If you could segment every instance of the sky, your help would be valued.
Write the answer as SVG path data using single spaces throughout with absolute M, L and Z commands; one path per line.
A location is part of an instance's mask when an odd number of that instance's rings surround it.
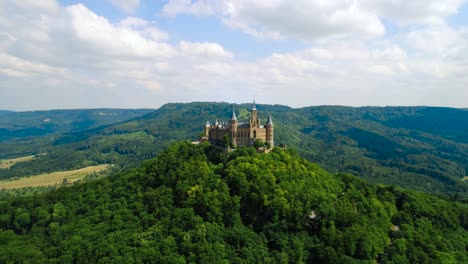
M 60 0 L 0 0 L 0 109 L 23 111 L 28 110 L 88 108 L 157 108 L 167 103 L 176 102 L 209 101 L 237 103 L 251 102 L 254 98 L 258 104 L 278 104 L 299 107 L 318 105 L 381 106 L 393 105 L 404 106 L 424 105 L 433 106 L 468 107 L 468 0 L 177 0 Z

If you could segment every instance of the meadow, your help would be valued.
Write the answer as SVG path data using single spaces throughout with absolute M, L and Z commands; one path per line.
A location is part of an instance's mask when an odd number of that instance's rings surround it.
M 36 175 L 25 178 L 15 179 L 17 180 L 0 181 L 0 189 L 8 189 L 6 190 L 33 187 L 39 187 L 56 186 L 73 183 L 79 180 L 92 173 L 97 173 L 102 171 L 106 169 L 112 165 L 106 164 L 91 166 L 75 170 L 61 171 L 57 172 L 47 173 Z
M 27 156 L 10 159 L 0 159 L 0 169 L 9 169 L 17 163 L 22 162 L 24 162 L 32 160 L 37 156 L 35 155 L 31 155 Z

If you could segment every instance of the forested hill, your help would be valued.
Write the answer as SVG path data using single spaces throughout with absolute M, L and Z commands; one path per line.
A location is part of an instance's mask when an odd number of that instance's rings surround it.
M 363 107 L 321 106 L 296 109 L 279 105 L 257 105 L 260 117 L 265 122 L 268 114 L 272 114 L 275 127 L 275 141 L 277 145 L 282 143 L 297 150 L 301 156 L 320 165 L 333 173 L 342 172 L 352 173 L 372 182 L 396 185 L 428 192 L 448 194 L 466 197 L 468 184 L 460 180 L 468 174 L 468 111 L 459 109 L 424 107 Z M 0 177 L 22 176 L 39 172 L 76 168 L 101 163 L 111 163 L 128 167 L 155 156 L 158 152 L 173 142 L 183 140 L 196 140 L 202 131 L 207 120 L 228 121 L 234 108 L 240 121 L 247 121 L 252 104 L 201 103 L 168 104 L 155 111 L 126 122 L 77 133 L 70 133 L 55 140 L 52 147 L 36 148 L 36 152 L 45 152 L 50 153 L 30 162 L 16 164 L 10 171 L 0 171 Z M 16 151 L 27 155 L 31 144 L 16 144 L 14 148 L 8 147 L 0 142 L 0 152 Z
M 0 110 L 0 141 L 8 140 L 16 138 L 40 136 L 70 132 L 75 132 L 123 121 L 145 114 L 154 110 L 150 109 L 76 109 L 74 110 L 57 110 L 35 111 L 17 112 Z
M 468 209 L 466 204 L 451 202 L 426 194 L 370 184 L 352 176 L 341 174 L 334 176 L 301 158 L 291 150 L 275 149 L 267 154 L 257 154 L 253 148 L 241 148 L 231 154 L 226 154 L 208 144 L 196 145 L 180 143 L 172 146 L 137 169 L 89 182 L 82 183 L 31 197 L 17 197 L 0 201 L 0 263 L 7 263 L 102 263 L 417 263 L 467 263 L 466 246 L 468 242 Z

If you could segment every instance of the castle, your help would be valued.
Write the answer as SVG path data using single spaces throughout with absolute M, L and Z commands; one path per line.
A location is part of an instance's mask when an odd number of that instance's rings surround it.
M 205 124 L 203 140 L 208 140 L 211 144 L 220 145 L 226 145 L 228 139 L 231 146 L 253 146 L 256 140 L 260 140 L 267 144 L 272 148 L 274 145 L 274 128 L 271 116 L 270 114 L 265 125 L 261 125 L 260 122 L 254 100 L 249 121 L 248 123 L 239 123 L 235 113 L 233 110 L 231 120 L 227 123 L 220 123 L 216 120 L 212 126 L 209 121 Z

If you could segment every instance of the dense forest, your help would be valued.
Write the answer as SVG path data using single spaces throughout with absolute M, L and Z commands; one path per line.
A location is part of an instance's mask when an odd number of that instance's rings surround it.
M 257 154 L 254 148 L 241 148 L 230 154 L 208 144 L 176 143 L 165 150 L 155 158 L 145 162 L 141 167 L 96 180 L 32 196 L 3 199 L 0 203 L 0 263 L 255 263 L 467 263 L 466 246 L 468 242 L 468 204 L 444 200 L 427 194 L 367 183 L 347 174 L 333 175 L 305 160 L 292 150 L 275 149 L 268 154 Z
M 56 134 L 79 131 L 123 121 L 145 114 L 155 110 L 149 109 L 77 109 L 75 110 L 57 110 L 35 111 L 22 112 L 4 111 L 0 111 L 0 141 L 17 138 L 37 136 L 42 136 L 50 134 Z
M 272 114 L 275 125 L 275 141 L 277 145 L 281 143 L 296 149 L 300 155 L 308 160 L 319 164 L 330 172 L 336 173 L 340 172 L 354 174 L 371 182 L 400 186 L 428 192 L 467 198 L 468 184 L 462 180 L 468 173 L 468 111 L 460 109 L 425 107 L 360 107 L 324 106 L 300 108 L 296 109 L 279 105 L 257 105 L 261 119 L 265 121 L 268 114 Z M 120 123 L 57 135 L 32 138 L 19 138 L 0 142 L 0 158 L 5 157 L 44 153 L 48 154 L 28 162 L 18 163 L 9 170 L 0 170 L 0 178 L 18 177 L 60 170 L 75 169 L 91 165 L 109 163 L 115 164 L 123 168 L 135 167 L 143 161 L 154 157 L 163 149 L 175 141 L 188 140 L 196 140 L 207 120 L 227 121 L 234 108 L 240 121 L 248 120 L 251 104 L 240 105 L 223 103 L 190 103 L 188 104 L 168 104 L 155 111 Z
M 0 144 L 4 144 L 4 146 L 26 145 L 25 152 L 33 152 L 48 145 L 52 144 L 55 137 L 64 133 L 77 132 L 120 122 L 154 111 L 153 109 L 75 109 L 73 110 L 55 110 L 33 111 L 22 112 L 4 111 L 0 111 Z M 6 157 L 17 154 L 21 154 L 22 149 L 12 148 L 8 149 L 0 147 L 0 158 Z

